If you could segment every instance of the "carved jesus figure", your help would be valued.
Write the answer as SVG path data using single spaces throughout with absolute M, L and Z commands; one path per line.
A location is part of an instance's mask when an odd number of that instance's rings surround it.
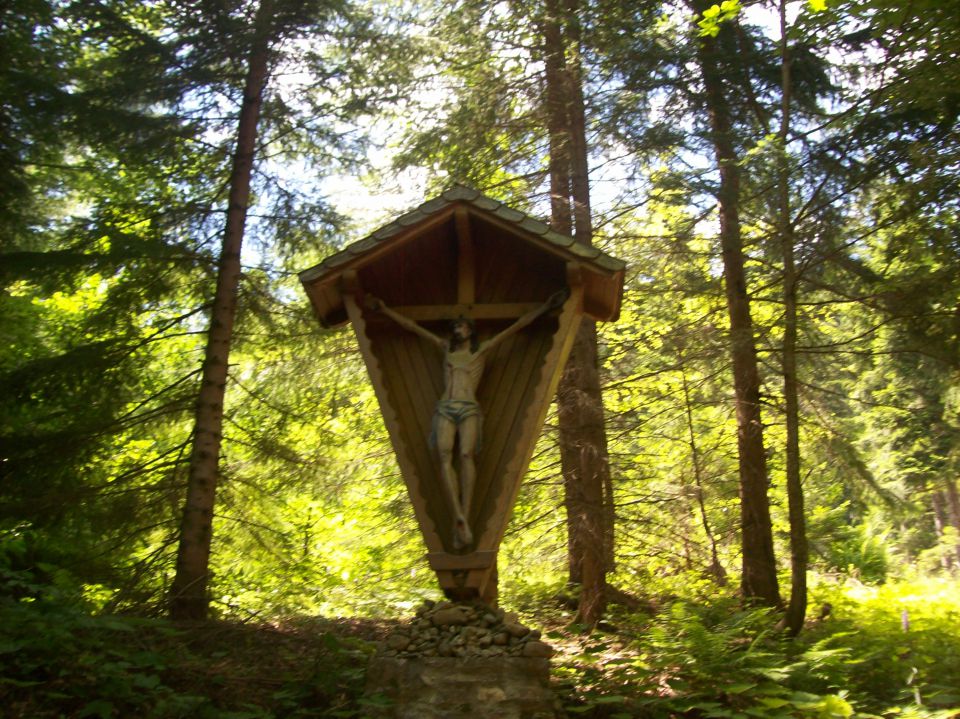
M 473 320 L 461 316 L 451 322 L 451 336 L 447 338 L 437 335 L 389 307 L 376 297 L 368 295 L 366 302 L 367 307 L 388 317 L 402 327 L 425 339 L 443 353 L 444 390 L 436 405 L 431 440 L 439 454 L 443 488 L 454 515 L 453 546 L 459 549 L 473 544 L 472 531 L 467 520 L 473 495 L 476 476 L 476 456 L 480 442 L 482 415 L 476 396 L 488 352 L 506 339 L 530 324 L 540 316 L 562 305 L 569 293 L 564 289 L 550 296 L 547 301 L 523 315 L 501 332 L 482 342 L 477 341 Z M 459 476 L 454 466 L 454 447 L 458 438 Z

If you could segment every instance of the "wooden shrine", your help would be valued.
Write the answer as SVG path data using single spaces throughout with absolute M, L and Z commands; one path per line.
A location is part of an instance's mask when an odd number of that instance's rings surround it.
M 446 594 L 453 599 L 493 598 L 497 552 L 522 479 L 582 316 L 601 321 L 617 319 L 625 264 L 469 188 L 456 186 L 299 275 L 320 323 L 330 328 L 352 323 L 428 550 L 428 560 Z M 467 529 L 459 528 L 457 499 L 450 497 L 449 465 L 444 466 L 436 446 L 436 423 L 452 429 L 456 420 L 437 419 L 440 398 L 450 395 L 451 357 L 457 354 L 431 337 L 450 337 L 452 320 L 467 318 L 481 348 L 491 346 L 478 370 L 473 405 L 479 405 L 479 436 L 470 455 L 470 489 L 462 499 Z M 467 453 L 454 451 L 453 467 L 465 482 Z

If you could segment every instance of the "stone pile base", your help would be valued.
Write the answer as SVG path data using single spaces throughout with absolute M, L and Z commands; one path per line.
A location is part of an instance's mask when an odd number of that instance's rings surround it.
M 555 719 L 554 699 L 549 687 L 549 659 L 521 657 L 416 657 L 376 656 L 370 663 L 367 674 L 367 695 L 384 695 L 391 704 L 379 712 L 369 710 L 369 716 L 397 719 Z

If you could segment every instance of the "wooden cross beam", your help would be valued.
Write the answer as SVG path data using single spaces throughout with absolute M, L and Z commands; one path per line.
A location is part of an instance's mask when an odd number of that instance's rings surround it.
M 541 303 L 533 302 L 531 303 L 488 303 L 484 304 L 462 303 L 447 305 L 407 305 L 397 306 L 392 309 L 416 321 L 450 320 L 463 316 L 476 320 L 499 319 L 515 319 L 540 306 Z

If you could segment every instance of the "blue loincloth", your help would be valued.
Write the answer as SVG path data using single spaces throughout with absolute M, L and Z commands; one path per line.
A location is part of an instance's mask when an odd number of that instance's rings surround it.
M 441 399 L 437 403 L 432 423 L 432 430 L 429 440 L 430 446 L 436 448 L 437 444 L 437 427 L 438 419 L 442 417 L 454 423 L 457 427 L 470 417 L 478 417 L 475 452 L 479 452 L 482 444 L 482 413 L 479 403 L 473 400 Z

